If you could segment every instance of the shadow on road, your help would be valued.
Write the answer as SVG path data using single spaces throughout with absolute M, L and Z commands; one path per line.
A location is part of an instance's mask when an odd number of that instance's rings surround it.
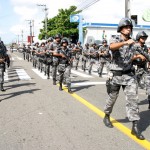
M 2 96 L 6 96 L 6 98 L 0 99 L 0 101 L 11 99 L 13 97 L 19 96 L 23 94 L 28 94 L 26 93 L 34 94 L 34 92 L 39 90 L 41 89 L 30 89 L 28 90 L 21 91 L 10 93 L 0 95 Z

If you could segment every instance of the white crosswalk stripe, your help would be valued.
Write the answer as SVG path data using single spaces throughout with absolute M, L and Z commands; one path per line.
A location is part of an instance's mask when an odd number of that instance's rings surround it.
M 8 70 L 6 68 L 6 71 L 4 73 L 4 81 L 8 81 Z
M 71 78 L 75 78 L 75 76 L 73 75 L 79 76 L 85 78 L 94 78 L 94 76 L 98 76 L 97 72 L 95 70 L 94 72 L 95 68 L 93 68 L 93 69 L 92 75 L 88 75 L 88 73 L 86 72 L 82 72 L 84 71 L 80 69 L 76 70 L 72 69 L 71 72 Z M 107 83 L 104 81 L 100 82 L 96 82 L 86 81 L 73 83 L 73 80 L 71 85 L 72 87 L 81 86 L 95 85 L 99 85 Z M 24 69 L 15 69 L 15 70 L 17 74 L 19 79 L 22 80 L 31 80 L 31 78 L 26 72 Z M 43 74 L 45 73 L 43 72 L 41 72 L 37 69 L 33 69 L 31 70 L 42 79 L 46 80 L 47 78 L 47 76 Z M 9 72 L 6 70 L 4 78 L 5 81 L 8 81 L 9 79 Z M 52 76 L 50 76 L 50 79 L 52 79 Z M 103 77 L 105 76 L 103 73 Z
M 17 56 L 15 57 L 11 57 L 11 60 L 14 61 L 15 59 L 22 60 L 24 59 L 22 58 Z
M 93 78 L 93 76 L 85 74 L 86 73 L 82 73 L 78 71 L 72 69 L 71 72 L 72 73 L 85 78 Z
M 19 79 L 24 80 L 31 80 L 30 76 L 28 75 L 24 69 L 15 69 L 17 74 L 19 78 Z
M 99 85 L 106 84 L 106 82 L 82 82 L 78 83 L 71 83 L 72 88 L 73 87 L 78 86 L 82 86 L 95 85 Z
M 46 77 L 43 72 L 41 72 L 37 69 L 32 69 L 35 73 L 43 79 L 47 79 L 47 75 Z M 52 79 L 51 75 L 50 78 Z

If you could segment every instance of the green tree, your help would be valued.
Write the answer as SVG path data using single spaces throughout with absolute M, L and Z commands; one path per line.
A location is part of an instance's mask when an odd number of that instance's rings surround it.
M 43 29 L 40 29 L 39 40 L 40 38 L 40 40 L 45 38 L 45 34 L 47 34 L 47 37 L 50 37 L 56 35 L 58 33 L 59 33 L 63 36 L 66 37 L 70 38 L 68 37 L 74 36 L 78 37 L 78 28 L 77 30 L 78 23 L 71 23 L 70 20 L 70 15 L 75 14 L 77 14 L 81 12 L 82 11 L 76 11 L 77 7 L 75 6 L 70 6 L 70 8 L 68 9 L 59 9 L 58 11 L 58 15 L 52 18 L 47 20 L 47 33 L 45 33 L 44 27 L 43 25 Z M 44 24 L 44 21 L 43 22 Z

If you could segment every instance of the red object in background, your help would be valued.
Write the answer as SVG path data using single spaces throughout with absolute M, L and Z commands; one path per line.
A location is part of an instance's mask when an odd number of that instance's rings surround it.
M 28 43 L 33 43 L 33 37 L 35 36 L 29 36 L 27 37 L 28 39 L 27 38 Z

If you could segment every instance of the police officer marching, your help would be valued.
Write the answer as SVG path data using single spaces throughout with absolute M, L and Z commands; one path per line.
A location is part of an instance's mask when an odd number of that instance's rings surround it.
M 148 53 L 148 49 L 145 43 L 146 39 L 147 41 L 148 36 L 144 31 L 140 31 L 136 36 L 136 41 L 138 42 L 134 45 L 137 50 L 137 54 L 142 54 L 147 58 L 143 61 L 140 59 L 135 59 L 133 63 L 135 64 L 137 68 L 136 69 L 136 75 L 139 86 L 141 86 L 141 87 L 145 86 L 146 89 L 147 99 L 149 103 L 148 109 L 150 109 L 150 71 L 149 71 L 147 66 L 147 62 L 150 62 L 150 55 Z M 142 86 L 141 82 L 142 83 L 143 81 L 143 86 Z
M 79 69 L 78 68 L 79 63 L 80 59 L 80 58 L 82 54 L 83 47 L 81 46 L 81 42 L 79 41 L 78 40 L 77 44 L 73 49 L 73 50 L 75 53 L 75 70 Z
M 39 46 L 39 42 L 36 42 L 34 48 L 33 46 L 33 51 L 34 53 L 32 63 L 34 68 L 36 68 L 37 67 L 39 54 L 38 55 Z
M 100 55 L 99 64 L 98 71 L 99 77 L 102 77 L 102 74 L 103 70 L 105 64 L 107 68 L 109 63 L 110 63 L 111 59 L 111 55 L 109 49 L 109 45 L 108 47 L 107 41 L 105 38 L 102 42 L 103 45 L 99 48 L 99 57 Z
M 104 108 L 105 116 L 103 120 L 104 123 L 107 127 L 112 128 L 113 126 L 110 120 L 110 114 L 112 113 L 113 107 L 119 94 L 119 93 L 121 86 L 123 90 L 126 98 L 126 111 L 128 119 L 132 122 L 132 129 L 131 134 L 135 135 L 138 139 L 142 140 L 146 139 L 144 137 L 140 132 L 138 126 L 138 122 L 140 119 L 139 113 L 138 98 L 138 87 L 137 83 L 133 69 L 134 69 L 132 61 L 137 58 L 141 58 L 143 61 L 145 58 L 143 55 L 139 54 L 140 55 L 135 55 L 136 52 L 132 45 L 135 43 L 133 39 L 132 40 L 130 36 L 132 33 L 133 27 L 131 19 L 127 18 L 122 18 L 119 23 L 118 25 L 117 32 L 121 33 L 119 34 L 121 35 L 113 37 L 110 41 L 110 49 L 112 52 L 113 58 L 110 66 L 111 76 L 109 79 L 110 83 L 109 85 L 108 96 L 105 107 Z
M 8 68 L 10 65 L 10 61 L 9 57 L 7 53 L 7 50 L 3 42 L 3 41 L 0 40 L 0 89 L 1 91 L 5 91 L 4 86 L 3 88 L 4 80 L 4 74 L 6 67 L 6 63 Z
M 89 50 L 89 60 L 90 58 L 89 62 L 88 71 L 89 75 L 91 75 L 91 71 L 92 71 L 93 64 L 97 64 L 95 63 L 97 62 L 99 57 L 98 50 L 96 46 L 97 46 L 96 43 L 94 43 L 90 45 Z
M 71 93 L 72 93 L 71 86 L 70 70 L 70 66 L 73 59 L 72 54 L 72 52 L 67 48 L 68 44 L 68 43 L 67 39 L 62 39 L 61 42 L 61 47 L 57 48 L 56 53 L 53 53 L 53 55 L 59 57 L 58 74 L 59 72 L 59 83 L 60 85 L 59 89 L 60 91 L 64 90 L 62 88 L 63 79 L 65 78 L 67 86 L 68 86 L 68 92 Z
M 45 71 L 47 75 L 47 79 L 51 78 L 50 77 L 50 67 L 52 66 L 53 60 L 53 51 L 49 49 L 50 46 L 53 41 L 53 39 L 51 36 L 47 41 L 46 50 L 45 54 L 46 64 L 46 70 Z
M 86 64 L 88 60 L 89 56 L 89 45 L 90 44 L 86 43 L 83 49 L 82 56 L 82 69 L 85 73 L 86 68 Z
M 56 55 L 54 56 L 53 57 L 52 72 L 53 81 L 53 85 L 56 85 L 56 81 L 57 71 L 58 61 L 59 61 L 57 56 Z M 60 34 L 56 34 L 54 38 L 54 41 L 50 44 L 49 49 L 50 50 L 55 52 L 58 47 L 60 46 L 61 38 L 62 38 Z

